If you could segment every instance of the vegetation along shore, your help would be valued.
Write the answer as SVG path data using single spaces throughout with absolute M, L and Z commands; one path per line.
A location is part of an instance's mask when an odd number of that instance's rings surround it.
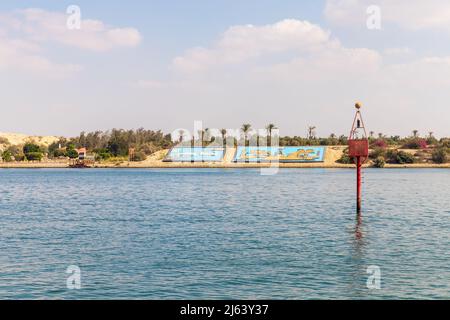
M 238 146 L 256 146 L 261 138 L 254 135 L 249 124 L 243 124 L 240 137 L 228 136 L 225 129 L 220 130 L 220 135 L 216 136 L 207 129 L 198 132 L 195 138 L 185 140 L 183 132 L 179 132 L 179 137 L 173 137 L 160 131 L 142 129 L 132 130 L 113 129 L 105 132 L 99 131 L 84 133 L 72 138 L 50 136 L 46 137 L 29 136 L 21 134 L 0 133 L 1 168 L 66 168 L 74 164 L 80 157 L 80 149 L 83 154 L 83 159 L 91 159 L 89 167 L 106 168 L 253 168 L 270 166 L 270 163 L 237 163 L 233 161 Z M 389 136 L 379 133 L 369 132 L 370 155 L 366 166 L 381 168 L 397 168 L 401 167 L 424 168 L 450 168 L 450 138 L 435 138 L 432 132 L 422 135 L 415 129 L 409 137 Z M 333 134 L 325 138 L 316 137 L 314 127 L 309 127 L 307 137 L 293 136 L 283 136 L 277 137 L 279 147 L 293 146 L 324 146 L 326 151 L 323 162 L 280 163 L 279 167 L 294 168 L 350 168 L 353 163 L 347 152 L 347 137 Z M 220 161 L 208 162 L 164 162 L 169 150 L 180 146 L 184 147 L 197 146 L 224 148 L 223 157 Z M 270 123 L 267 127 L 267 133 L 270 137 L 276 126 Z

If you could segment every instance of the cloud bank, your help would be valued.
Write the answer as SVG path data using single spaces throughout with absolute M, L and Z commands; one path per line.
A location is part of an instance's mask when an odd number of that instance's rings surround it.
M 83 68 L 75 64 L 59 63 L 52 61 L 44 55 L 48 46 L 57 45 L 64 47 L 69 47 L 96 52 L 104 52 L 123 47 L 137 47 L 141 41 L 141 34 L 135 28 L 116 28 L 108 25 L 98 20 L 82 20 L 80 30 L 70 30 L 67 26 L 68 14 L 47 11 L 40 9 L 26 9 L 0 14 L 0 68 L 12 68 L 24 71 L 41 72 L 57 77 L 68 75 Z
M 383 22 L 389 22 L 407 30 L 433 30 L 450 32 L 450 2 L 447 0 L 410 0 L 406 1 L 392 0 L 327 0 L 324 13 L 326 18 L 331 22 L 338 25 L 357 26 L 366 27 L 367 8 L 372 5 L 376 5 L 380 7 Z
M 345 46 L 328 31 L 307 21 L 290 19 L 263 26 L 244 25 L 231 27 L 208 47 L 191 48 L 173 60 L 172 67 L 181 81 L 191 88 L 197 87 L 205 99 L 212 99 L 209 104 L 233 110 L 233 105 L 247 104 L 249 108 L 240 108 L 241 118 L 255 118 L 256 122 L 262 123 L 271 121 L 290 122 L 297 117 L 300 127 L 306 127 L 305 117 L 314 122 L 314 114 L 321 118 L 322 125 L 332 128 L 338 123 L 346 123 L 342 107 L 347 106 L 350 111 L 354 101 L 361 99 L 371 106 L 368 110 L 370 116 L 378 122 L 380 128 L 391 127 L 395 133 L 400 119 L 414 123 L 420 118 L 424 128 L 445 127 L 445 121 L 441 118 L 437 121 L 429 120 L 444 110 L 446 101 L 450 100 L 450 93 L 442 90 L 450 84 L 450 58 L 445 56 L 411 57 L 412 53 L 409 48 L 393 48 L 379 51 L 367 48 L 354 48 Z M 289 121 L 279 116 L 280 112 L 293 117 Z M 395 56 L 395 63 L 389 60 Z M 402 134 L 410 132 L 403 129 Z

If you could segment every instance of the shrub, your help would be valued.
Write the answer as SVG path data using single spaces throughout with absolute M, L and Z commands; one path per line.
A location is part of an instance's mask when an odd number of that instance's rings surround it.
M 66 151 L 62 149 L 55 149 L 53 152 L 53 156 L 56 158 L 62 157 L 66 157 L 67 155 Z
M 41 161 L 43 157 L 43 154 L 40 152 L 30 152 L 25 155 L 27 160 L 30 161 Z
M 345 164 L 349 164 L 353 163 L 353 162 L 352 158 L 348 155 L 348 149 L 345 149 L 340 159 L 337 160 L 338 163 Z
M 426 140 L 427 144 L 430 145 L 436 145 L 438 144 L 438 140 L 434 137 L 428 137 Z
M 440 140 L 440 145 L 443 147 L 450 148 L 450 138 L 444 138 Z
M 410 138 L 412 139 L 408 139 L 403 146 L 403 148 L 408 149 L 425 149 L 428 147 L 427 142 L 425 139 L 419 138 Z
M 12 153 L 8 150 L 6 150 L 2 153 L 2 157 L 3 161 L 7 162 L 11 162 L 13 161 L 13 157 Z
M 369 156 L 369 158 L 373 159 L 377 159 L 379 157 L 384 157 L 386 153 L 385 149 L 380 147 L 377 147 L 373 150 L 372 150 Z
M 383 168 L 385 166 L 386 162 L 384 157 L 380 156 L 381 157 L 377 157 L 373 162 L 373 166 L 377 168 Z
M 102 152 L 97 153 L 96 158 L 97 161 L 103 160 L 107 160 L 111 158 L 112 156 L 109 152 L 105 151 L 100 151 Z
M 16 155 L 23 154 L 23 147 L 15 145 L 11 145 L 13 146 L 10 146 L 6 149 L 15 157 Z
M 442 147 L 441 148 L 435 149 L 432 154 L 432 158 L 433 162 L 440 164 L 445 163 L 448 161 L 447 151 L 446 148 Z
M 20 162 L 25 160 L 25 155 L 22 153 L 17 153 L 19 154 L 15 154 L 14 157 L 15 161 L 19 161 Z
M 140 152 L 136 152 L 133 157 L 132 161 L 138 162 L 141 161 L 145 161 L 147 157 L 145 154 L 146 153 Z
M 140 148 L 140 151 L 146 154 L 146 155 L 150 155 L 160 150 L 162 148 L 160 148 L 153 143 L 151 142 L 143 144 Z
M 396 163 L 401 164 L 411 164 L 415 162 L 415 159 L 413 155 L 409 153 L 402 151 L 398 151 L 396 157 Z
M 387 143 L 384 139 L 378 139 L 376 140 L 371 144 L 372 148 L 377 148 L 386 149 L 388 144 Z
M 392 163 L 397 163 L 397 157 L 398 151 L 393 149 L 388 149 L 386 153 L 386 158 L 387 162 Z

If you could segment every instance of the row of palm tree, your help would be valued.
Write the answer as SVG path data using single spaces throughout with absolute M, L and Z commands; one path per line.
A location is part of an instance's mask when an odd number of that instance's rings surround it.
M 419 137 L 419 131 L 415 129 L 415 130 L 412 131 L 412 137 L 417 138 Z M 428 138 L 434 138 L 434 132 L 430 131 L 429 133 L 428 131 Z M 370 138 L 374 138 L 375 134 L 375 132 L 374 131 L 370 131 L 369 134 Z M 386 136 L 382 133 L 378 133 L 378 138 L 382 139 Z
M 241 131 L 243 135 L 246 146 L 247 144 L 249 135 L 252 129 L 251 124 L 246 123 L 241 126 Z M 210 129 L 206 128 L 205 130 L 199 130 L 198 135 L 201 141 L 210 141 Z M 307 138 L 311 140 L 316 139 L 316 126 L 308 126 Z M 277 128 L 275 124 L 271 123 L 266 126 L 267 136 L 271 139 L 273 131 Z M 227 137 L 227 129 L 221 129 L 220 132 L 224 145 Z M 179 134 L 180 138 L 179 142 L 183 142 L 184 138 L 185 132 L 184 130 L 179 130 Z M 414 138 L 419 137 L 419 130 L 413 130 L 412 135 Z M 369 134 L 370 138 L 375 138 L 375 132 L 370 130 Z M 432 138 L 434 134 L 431 130 L 428 134 L 428 138 Z M 378 138 L 382 139 L 382 138 L 386 136 L 382 133 L 378 133 Z M 330 138 L 336 138 L 336 136 L 333 132 L 330 136 Z
M 249 139 L 249 135 L 252 131 L 252 127 L 250 123 L 246 123 L 241 126 L 241 130 L 244 140 L 245 146 L 248 146 Z M 197 133 L 200 141 L 202 141 L 202 146 L 204 142 L 211 141 L 212 137 L 210 135 L 211 129 L 207 128 L 204 130 L 199 130 Z M 273 131 L 277 129 L 276 125 L 270 122 L 266 127 L 267 134 L 269 138 L 269 144 L 271 144 L 271 140 Z M 219 129 L 222 139 L 224 147 L 226 148 L 227 130 L 225 129 Z M 186 132 L 181 129 L 178 131 L 179 139 L 179 143 L 184 142 Z M 194 136 L 191 141 L 194 142 Z
M 308 126 L 307 131 L 307 138 L 302 138 L 297 136 L 291 137 L 287 136 L 283 137 L 278 136 L 280 146 L 281 145 L 290 145 L 294 146 L 301 145 L 347 145 L 347 137 L 343 135 L 338 137 L 333 133 L 327 138 L 316 138 L 316 126 Z M 420 138 L 419 131 L 414 129 L 411 136 L 403 139 L 399 136 L 393 136 L 389 137 L 382 133 L 379 132 L 376 139 L 374 130 L 369 132 L 371 141 L 378 139 L 383 140 L 391 144 L 399 144 L 407 142 L 408 139 L 416 140 Z M 211 129 L 207 128 L 208 129 L 198 131 L 198 141 L 201 141 L 202 146 L 214 141 L 217 136 L 213 134 Z M 250 137 L 252 133 L 252 126 L 248 123 L 244 123 L 240 129 L 241 137 L 243 138 L 245 147 L 250 145 Z M 233 131 L 232 135 L 229 135 L 226 129 L 219 130 L 222 140 L 224 148 L 226 148 L 228 138 L 233 138 L 234 146 L 237 142 L 235 136 L 236 133 Z M 277 129 L 276 125 L 271 123 L 266 126 L 266 130 L 268 138 L 268 145 L 272 145 L 272 138 L 274 134 L 273 130 Z M 430 130 L 426 138 L 428 144 L 434 144 L 439 141 L 434 137 L 434 133 Z M 179 133 L 180 137 L 179 141 L 181 144 L 184 140 L 185 134 L 184 130 L 180 130 Z M 255 136 L 257 140 L 257 145 L 262 145 L 260 142 L 262 137 L 258 134 Z M 196 138 L 192 138 L 191 142 L 193 146 Z

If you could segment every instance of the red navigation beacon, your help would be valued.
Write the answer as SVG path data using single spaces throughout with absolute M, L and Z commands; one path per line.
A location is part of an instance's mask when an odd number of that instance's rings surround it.
M 356 110 L 357 109 L 348 141 L 349 151 L 349 156 L 355 160 L 357 171 L 357 213 L 359 214 L 361 211 L 361 167 L 363 163 L 367 161 L 369 154 L 369 143 L 365 127 L 360 110 L 362 106 L 358 101 L 355 105 Z

